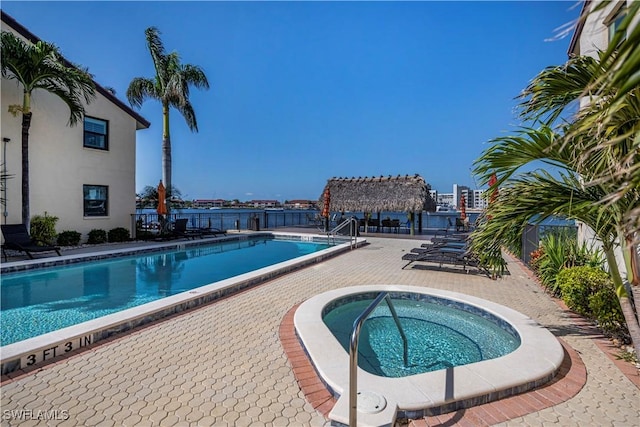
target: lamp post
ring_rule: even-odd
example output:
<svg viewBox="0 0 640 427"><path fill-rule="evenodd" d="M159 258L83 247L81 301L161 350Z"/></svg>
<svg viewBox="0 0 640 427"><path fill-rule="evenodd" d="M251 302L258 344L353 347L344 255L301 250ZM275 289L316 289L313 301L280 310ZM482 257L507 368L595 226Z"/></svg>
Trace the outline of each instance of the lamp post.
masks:
<svg viewBox="0 0 640 427"><path fill-rule="evenodd" d="M7 204L7 187L6 183L7 179L7 159L6 155L7 147L7 143L11 141L11 139L6 137L2 137L3 145L3 154L2 177L2 195L3 213L2 212L3 219L3 223L6 224L8 215Z"/></svg>

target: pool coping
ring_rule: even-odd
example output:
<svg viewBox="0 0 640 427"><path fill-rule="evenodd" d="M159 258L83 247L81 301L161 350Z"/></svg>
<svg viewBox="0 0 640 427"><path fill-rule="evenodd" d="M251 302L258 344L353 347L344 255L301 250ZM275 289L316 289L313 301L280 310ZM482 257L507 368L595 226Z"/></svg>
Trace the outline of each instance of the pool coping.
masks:
<svg viewBox="0 0 640 427"><path fill-rule="evenodd" d="M460 293L413 286L380 284L343 288L327 292L308 299L299 306L294 316L295 331L319 376L337 401L328 418L339 424L348 425L349 404L348 400L349 356L322 321L321 314L325 306L335 299L354 293L389 291L422 293L449 299L481 308L510 323L521 336L521 346L506 356L463 366L401 378L384 378L369 373L358 368L358 389L373 392L383 396L387 402L387 407L377 414L358 413L359 425L393 425L397 416L414 419L478 405L535 388L551 380L559 370L564 358L564 351L556 337L532 319L510 308L485 300ZM533 356L540 353L541 357Z"/></svg>
<svg viewBox="0 0 640 427"><path fill-rule="evenodd" d="M351 248L350 242L341 240L343 242L326 249L196 288L188 291L55 331L0 347L1 374L5 375L26 368L31 368L106 339L118 333L124 332L160 319L228 296L299 268L314 264L347 251ZM30 268L40 268L106 259L164 251L173 249L178 250L227 241L241 241L263 236L279 238L292 238L299 237L301 241L323 241L327 239L326 235L279 232L260 232L234 235L217 238L175 242L135 248L119 249L113 251L95 252L75 256L69 255L61 257L10 263L4 267L12 271L23 271ZM356 247L366 244L366 239L360 237L356 243Z"/></svg>

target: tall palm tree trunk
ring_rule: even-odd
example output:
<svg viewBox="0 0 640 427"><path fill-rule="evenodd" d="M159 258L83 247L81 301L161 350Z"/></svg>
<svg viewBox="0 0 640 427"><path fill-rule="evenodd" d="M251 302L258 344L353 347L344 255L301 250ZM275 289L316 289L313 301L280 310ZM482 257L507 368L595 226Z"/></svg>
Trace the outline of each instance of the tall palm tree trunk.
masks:
<svg viewBox="0 0 640 427"><path fill-rule="evenodd" d="M31 122L32 114L31 112L22 113L22 133L21 138L22 166L22 176L21 180L22 188L22 221L29 230L30 220L30 209L29 202L30 198L29 189L29 131Z"/></svg>
<svg viewBox="0 0 640 427"><path fill-rule="evenodd" d="M163 129L162 152L163 181L170 197L166 197L166 205L167 215L170 215L171 203L170 203L172 188L172 167L171 144L169 128L169 105L163 105Z"/></svg>
<svg viewBox="0 0 640 427"><path fill-rule="evenodd" d="M606 248L604 251L606 256L610 271L611 276L624 318L627 324L627 328L629 332L636 355L640 355L640 325L636 316L633 306L624 286L624 284L620 274L614 252L612 248Z"/></svg>

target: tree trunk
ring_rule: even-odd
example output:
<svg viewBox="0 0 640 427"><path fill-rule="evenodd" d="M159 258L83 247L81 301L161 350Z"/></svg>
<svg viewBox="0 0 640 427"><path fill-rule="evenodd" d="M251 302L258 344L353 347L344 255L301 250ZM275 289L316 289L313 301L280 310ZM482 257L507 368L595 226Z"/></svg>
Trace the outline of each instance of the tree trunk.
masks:
<svg viewBox="0 0 640 427"><path fill-rule="evenodd" d="M162 153L162 159L163 179L167 192L166 202L167 218L170 215L172 190L173 192L172 183L172 166L171 145L169 127L169 107L164 105L163 106L163 130Z"/></svg>
<svg viewBox="0 0 640 427"><path fill-rule="evenodd" d="M605 252L611 275L621 308L632 342L636 355L640 355L640 325L634 311L631 301L628 296L612 249L608 247Z"/></svg>
<svg viewBox="0 0 640 427"><path fill-rule="evenodd" d="M29 201L30 199L29 184L29 132L32 116L32 112L23 113L22 118L22 136L21 141L22 163L22 177L21 181L22 187L22 222L27 228L29 231L30 223L30 208Z"/></svg>
<svg viewBox="0 0 640 427"><path fill-rule="evenodd" d="M629 289L631 293L630 297L634 304L636 320L640 323L640 271L638 247L634 242L633 235L627 234L625 237L623 248L623 252L627 274L627 278L629 285Z"/></svg>

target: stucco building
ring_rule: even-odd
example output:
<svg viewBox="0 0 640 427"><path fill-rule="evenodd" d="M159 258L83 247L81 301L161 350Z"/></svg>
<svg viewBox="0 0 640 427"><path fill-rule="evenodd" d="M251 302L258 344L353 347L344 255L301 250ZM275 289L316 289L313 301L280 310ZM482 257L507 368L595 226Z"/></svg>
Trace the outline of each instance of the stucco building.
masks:
<svg viewBox="0 0 640 427"><path fill-rule="evenodd" d="M81 232L84 240L91 229L109 230L116 227L124 227L131 230L131 214L135 213L136 204L135 181L136 159L136 131L150 127L150 123L101 86L96 83L96 97L86 108L85 121L73 127L69 126L69 109L59 98L42 90L34 90L32 100L32 120L29 139L30 216L47 214L58 217L57 231L71 230ZM9 105L22 104L22 86L15 81L2 78L1 86L1 109L2 167L10 177L4 183L2 214L2 223L21 223L21 115L13 116L8 110ZM1 31L9 31L32 43L39 39L5 12L1 12Z"/></svg>
<svg viewBox="0 0 640 427"><path fill-rule="evenodd" d="M601 8L602 0L584 1L581 12L581 16L569 45L568 56L576 56L583 55L598 58L598 52L606 50L625 16L632 1L628 0L607 2L605 6ZM600 243L593 230L584 223L577 221L579 240L600 247ZM622 254L618 247L616 256L620 270L624 278L626 268ZM635 16L632 21L631 28L635 28L640 22L640 16ZM581 106L587 105L590 100L586 97L581 100Z"/></svg>

